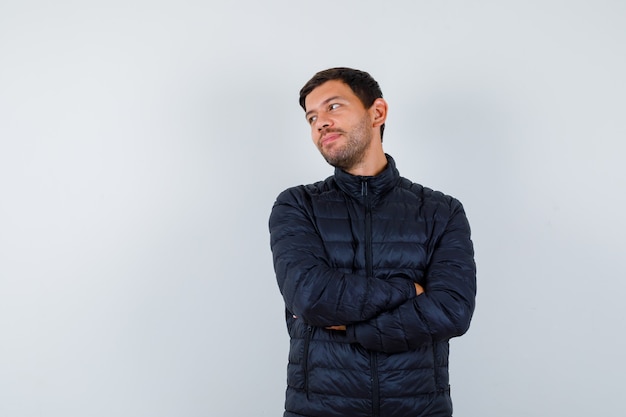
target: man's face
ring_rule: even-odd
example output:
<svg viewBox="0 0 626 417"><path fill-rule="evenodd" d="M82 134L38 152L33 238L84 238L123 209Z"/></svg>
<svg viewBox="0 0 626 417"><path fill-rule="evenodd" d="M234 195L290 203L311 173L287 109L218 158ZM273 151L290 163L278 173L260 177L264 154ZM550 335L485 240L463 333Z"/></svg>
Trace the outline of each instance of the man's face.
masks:
<svg viewBox="0 0 626 417"><path fill-rule="evenodd" d="M312 139L327 162L331 165L348 171L364 160L373 138L373 129L371 115L348 85L338 80L331 80L317 87L308 94L305 100L306 118L311 127Z"/></svg>

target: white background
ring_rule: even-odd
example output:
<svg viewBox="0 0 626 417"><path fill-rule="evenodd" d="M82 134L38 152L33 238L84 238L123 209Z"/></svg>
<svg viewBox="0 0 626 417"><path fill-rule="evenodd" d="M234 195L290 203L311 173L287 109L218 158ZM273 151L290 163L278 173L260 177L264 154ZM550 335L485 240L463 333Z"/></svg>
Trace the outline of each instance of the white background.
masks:
<svg viewBox="0 0 626 417"><path fill-rule="evenodd" d="M316 71L338 65L368 70L380 83L390 108L384 145L405 177L461 199L473 228L479 283L478 305L469 334L452 341L451 377L456 416L556 416L624 415L623 375L626 370L624 324L625 189L624 144L626 137L626 3L622 1L232 1L1 1L0 6L0 415L5 417L280 416L283 408L288 341L268 243L267 218L276 195L286 187L318 180L333 174L310 141L308 128L297 102L299 89Z"/></svg>

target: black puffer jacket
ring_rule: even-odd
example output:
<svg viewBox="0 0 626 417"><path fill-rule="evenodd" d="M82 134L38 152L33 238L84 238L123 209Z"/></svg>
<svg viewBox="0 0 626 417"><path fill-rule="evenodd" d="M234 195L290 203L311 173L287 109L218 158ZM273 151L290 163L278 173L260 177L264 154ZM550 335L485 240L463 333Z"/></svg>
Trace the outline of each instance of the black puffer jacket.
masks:
<svg viewBox="0 0 626 417"><path fill-rule="evenodd" d="M469 226L461 203L453 198L411 182L400 176L391 157L387 155L388 165L382 173L374 177L356 177L336 168L334 176L315 184L290 188L279 195L270 217L271 245L278 284L286 305L286 318L290 342L285 416L348 417L373 416L386 417L449 416L452 412L448 381L448 340L467 331L474 310L476 289L475 266ZM327 330L326 326L347 324L347 331ZM421 284L426 292L416 297L413 282Z"/></svg>

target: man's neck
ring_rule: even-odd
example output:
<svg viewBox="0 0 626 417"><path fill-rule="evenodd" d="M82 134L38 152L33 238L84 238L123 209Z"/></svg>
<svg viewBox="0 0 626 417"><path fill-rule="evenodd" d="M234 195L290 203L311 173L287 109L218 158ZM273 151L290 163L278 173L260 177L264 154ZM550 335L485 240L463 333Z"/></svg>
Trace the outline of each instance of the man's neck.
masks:
<svg viewBox="0 0 626 417"><path fill-rule="evenodd" d="M375 149L371 149L361 162L345 171L352 175L357 176L375 176L381 173L387 167L387 157L381 147Z"/></svg>

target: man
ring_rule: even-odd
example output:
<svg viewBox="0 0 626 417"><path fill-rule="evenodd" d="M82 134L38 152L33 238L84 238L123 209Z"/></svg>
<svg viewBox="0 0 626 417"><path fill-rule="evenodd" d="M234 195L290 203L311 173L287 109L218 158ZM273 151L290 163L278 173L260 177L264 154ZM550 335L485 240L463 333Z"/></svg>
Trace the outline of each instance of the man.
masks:
<svg viewBox="0 0 626 417"><path fill-rule="evenodd" d="M285 417L357 417L364 416L389 417L452 416L448 375L448 340L467 331L475 307L476 272L469 226L461 203L454 198L421 186L400 176L393 159L383 151L382 142L388 107L378 84L368 73L348 68L332 68L316 74L300 91L300 104L304 109L314 143L328 163L335 167L334 175L314 184L287 189L279 195L273 207L269 222L274 265L279 287L285 301L287 326L290 337Z"/></svg>

